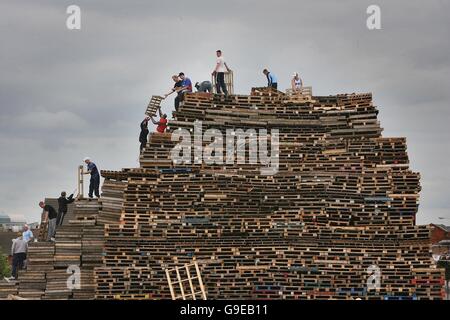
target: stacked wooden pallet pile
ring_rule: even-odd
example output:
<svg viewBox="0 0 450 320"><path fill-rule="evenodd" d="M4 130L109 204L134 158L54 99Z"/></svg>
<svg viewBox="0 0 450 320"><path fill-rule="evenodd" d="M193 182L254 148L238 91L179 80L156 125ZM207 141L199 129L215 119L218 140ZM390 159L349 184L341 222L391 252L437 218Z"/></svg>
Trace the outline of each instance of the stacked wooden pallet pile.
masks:
<svg viewBox="0 0 450 320"><path fill-rule="evenodd" d="M57 229L54 243L48 242L34 242L29 244L27 269L19 271L18 282L6 285L0 282L0 298L6 298L6 294L16 294L22 298L31 299L92 299L95 294L94 268L102 265L103 261L104 230L103 225L97 224L96 219L98 215L99 205L96 201L81 200L76 202L74 206L73 217L79 218L67 220L65 224ZM77 282L74 278L80 276L80 287L75 286ZM68 286L68 282L71 278L73 283L73 287Z"/></svg>
<svg viewBox="0 0 450 320"><path fill-rule="evenodd" d="M240 129L278 129L280 142L279 153L279 172L273 176L262 176L258 164L226 164L196 164L193 153L190 164L173 164L170 152L176 143L170 133L152 135L140 159L141 168L102 173L106 180L103 193L115 194L115 213L105 225L105 254L102 267L95 269L96 297L103 299L126 298L171 298L164 270L196 259L201 267L208 298L259 299L440 299L443 271L432 268L429 227L415 225L420 187L420 174L410 171L405 138L384 138L377 118L378 110L372 103L372 94L355 94L299 99L275 90L254 87L250 96L236 95L231 96L188 94L169 125L172 132L181 129L193 130L195 121L202 121L203 131L212 128L222 131ZM368 270L373 264L381 271L381 286L375 290L367 288ZM112 209L106 208L104 214L111 214Z"/></svg>

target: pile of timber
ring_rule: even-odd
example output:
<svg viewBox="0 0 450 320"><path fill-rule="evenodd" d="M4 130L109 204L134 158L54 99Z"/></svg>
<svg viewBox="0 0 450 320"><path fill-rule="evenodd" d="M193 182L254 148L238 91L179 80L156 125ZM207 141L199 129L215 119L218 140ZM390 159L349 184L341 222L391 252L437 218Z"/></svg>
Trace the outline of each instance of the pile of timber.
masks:
<svg viewBox="0 0 450 320"><path fill-rule="evenodd" d="M111 195L99 214L109 218L105 223L105 253L102 266L95 269L96 299L170 299L170 294L164 270L196 260L201 267L208 298L243 299L380 299L388 300L439 299L443 297L443 270L434 267L431 257L429 226L416 226L415 219L419 204L420 174L410 171L405 138L384 138L370 94L351 94L332 96L313 96L307 99L265 88L253 88L251 95L231 95L187 94L165 134L152 134L140 158L141 168L101 172L104 178L103 193ZM197 163L193 152L190 164L173 164L171 151L178 141L172 141L172 134L179 129L193 130L195 121L201 121L203 132L212 127L221 131L241 129L246 130L273 129L279 129L279 172L272 176L260 175L260 164L251 164L247 156L245 164L213 164ZM380 287L373 289L366 285L372 265L380 269Z"/></svg>
<svg viewBox="0 0 450 320"><path fill-rule="evenodd" d="M209 299L372 299L395 300L442 299L444 270L435 268L431 256L430 227L416 225L415 220L419 205L420 175L410 170L405 138L384 138L370 94L354 94L301 97L266 88L253 88L250 95L187 94L165 134L152 134L140 158L140 167L115 171L103 171L102 197L99 202L78 201L74 206L74 219L57 231L55 244L38 243L31 245L30 266L20 274L18 284L0 285L0 295L47 299L171 299L170 291L164 270L197 260ZM171 151L178 141L172 141L172 134L179 129L193 130L195 121L201 121L203 130L214 128L225 134L227 130L267 130L270 137L271 129L279 129L279 172L271 176L261 175L261 164L251 164L246 153L245 164L229 163L213 164L197 163L193 153L190 164L173 164ZM81 271L81 289L67 290L67 268L71 266L79 266ZM367 285L374 267L380 272L380 286L375 288Z"/></svg>
<svg viewBox="0 0 450 320"><path fill-rule="evenodd" d="M104 228L102 224L98 224L95 219L98 215L99 205L96 201L78 200L73 207L73 215L67 218L76 218L65 221L64 225L57 228L54 242L29 242L26 270L19 270L18 280L9 284L0 282L0 299L5 299L9 294L28 299L93 299L95 295L94 268L103 265Z"/></svg>

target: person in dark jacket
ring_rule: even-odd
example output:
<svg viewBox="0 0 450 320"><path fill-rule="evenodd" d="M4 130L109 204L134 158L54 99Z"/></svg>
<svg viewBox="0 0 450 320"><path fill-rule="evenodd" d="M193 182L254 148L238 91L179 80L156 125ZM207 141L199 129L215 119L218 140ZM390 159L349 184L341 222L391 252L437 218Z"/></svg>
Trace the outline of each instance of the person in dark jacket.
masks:
<svg viewBox="0 0 450 320"><path fill-rule="evenodd" d="M141 123L140 126L141 130L139 138L140 146L140 150L142 153L142 151L146 145L149 132L148 126L148 122L150 119L150 117L146 117Z"/></svg>
<svg viewBox="0 0 450 320"><path fill-rule="evenodd" d="M43 210L44 214L43 219L43 224L44 226L47 222L48 224L48 228L47 241L55 241L56 225L57 216L58 216L57 212L53 207L53 206L47 204L46 205L44 201L40 201L39 205Z"/></svg>
<svg viewBox="0 0 450 320"><path fill-rule="evenodd" d="M74 194L72 193L68 198L66 197L66 193L67 192L63 191L58 199L58 204L59 206L58 211L58 215L56 223L57 226L61 226L63 223L64 218L68 210L68 205L76 200L73 198Z"/></svg>
<svg viewBox="0 0 450 320"><path fill-rule="evenodd" d="M89 174L91 175L89 188L89 200L93 200L94 191L97 198L100 198L99 188L100 186L100 172L97 167L95 163L88 157L87 157L83 159L87 166L87 171L83 173L85 174Z"/></svg>

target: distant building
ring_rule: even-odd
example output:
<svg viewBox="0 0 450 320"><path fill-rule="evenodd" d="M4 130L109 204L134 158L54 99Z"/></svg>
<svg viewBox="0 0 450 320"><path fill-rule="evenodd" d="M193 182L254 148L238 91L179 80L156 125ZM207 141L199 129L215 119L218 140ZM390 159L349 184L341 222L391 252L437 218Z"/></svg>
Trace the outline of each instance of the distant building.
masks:
<svg viewBox="0 0 450 320"><path fill-rule="evenodd" d="M3 231L7 231L18 232L22 230L24 225L25 223L26 225L26 221L12 221L12 220L8 215L4 213L0 213L0 227Z"/></svg>
<svg viewBox="0 0 450 320"><path fill-rule="evenodd" d="M431 240L432 244L436 244L443 240L450 240L450 227L442 224L431 224L432 230Z"/></svg>

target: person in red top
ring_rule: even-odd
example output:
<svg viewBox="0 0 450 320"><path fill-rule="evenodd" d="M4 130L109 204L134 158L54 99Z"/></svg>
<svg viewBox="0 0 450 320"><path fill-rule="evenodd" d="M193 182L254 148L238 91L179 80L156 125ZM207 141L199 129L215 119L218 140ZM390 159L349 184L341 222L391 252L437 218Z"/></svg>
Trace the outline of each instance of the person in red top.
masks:
<svg viewBox="0 0 450 320"><path fill-rule="evenodd" d="M159 121L155 121L152 116L151 118L152 122L156 125L157 125L156 131L160 133L164 133L166 129L168 120L167 121L167 116L166 114L162 114L161 109L162 108L157 109L159 110L160 119Z"/></svg>

